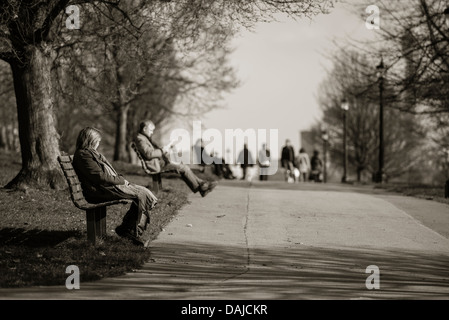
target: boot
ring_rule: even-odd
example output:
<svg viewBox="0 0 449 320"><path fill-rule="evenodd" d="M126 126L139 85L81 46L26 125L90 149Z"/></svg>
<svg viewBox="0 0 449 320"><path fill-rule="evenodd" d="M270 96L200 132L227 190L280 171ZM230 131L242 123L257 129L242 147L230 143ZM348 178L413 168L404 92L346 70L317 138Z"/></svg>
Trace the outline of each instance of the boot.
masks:
<svg viewBox="0 0 449 320"><path fill-rule="evenodd" d="M181 173L181 177L182 179L187 185L191 190L194 194L195 193L198 191L199 184L200 184L198 180L200 179L196 178L195 180L193 176L192 178L192 174L189 174Z"/></svg>
<svg viewBox="0 0 449 320"><path fill-rule="evenodd" d="M146 230L150 220L147 213L145 212L143 213L142 213L138 223L137 226L137 237L141 238L140 237L144 234L142 233Z"/></svg>

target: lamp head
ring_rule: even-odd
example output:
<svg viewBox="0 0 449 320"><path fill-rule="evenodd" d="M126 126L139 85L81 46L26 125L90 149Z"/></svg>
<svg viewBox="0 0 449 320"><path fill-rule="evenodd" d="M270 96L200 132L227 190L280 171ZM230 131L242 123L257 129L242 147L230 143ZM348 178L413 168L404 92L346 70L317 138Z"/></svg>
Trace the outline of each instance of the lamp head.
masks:
<svg viewBox="0 0 449 320"><path fill-rule="evenodd" d="M383 77L385 68L384 66L383 59L382 57L381 60L379 64L379 65L376 66L377 72L377 74L378 78Z"/></svg>
<svg viewBox="0 0 449 320"><path fill-rule="evenodd" d="M343 110L348 111L349 109L349 104L347 100L345 98L343 101L342 99L341 107Z"/></svg>

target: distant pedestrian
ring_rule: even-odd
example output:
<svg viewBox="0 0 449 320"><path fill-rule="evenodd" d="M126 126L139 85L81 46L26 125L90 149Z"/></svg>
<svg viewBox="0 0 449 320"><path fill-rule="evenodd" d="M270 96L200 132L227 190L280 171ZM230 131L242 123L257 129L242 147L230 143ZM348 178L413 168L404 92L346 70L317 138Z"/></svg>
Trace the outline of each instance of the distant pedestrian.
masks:
<svg viewBox="0 0 449 320"><path fill-rule="evenodd" d="M204 142L202 139L198 139L194 147L197 160L197 162L200 166L200 172L205 172L206 163L205 162L203 158L203 153L205 148L204 146Z"/></svg>
<svg viewBox="0 0 449 320"><path fill-rule="evenodd" d="M285 173L285 180L287 181L291 180L295 181L294 172L294 166L295 156L294 149L289 139L287 139L281 153L281 165L283 169L284 167Z"/></svg>
<svg viewBox="0 0 449 320"><path fill-rule="evenodd" d="M247 169L248 167L252 167L255 162L253 160L252 155L248 148L246 143L245 142L243 149L240 153L238 158L238 162L240 165L242 169L242 176L241 180L245 180L247 177Z"/></svg>
<svg viewBox="0 0 449 320"><path fill-rule="evenodd" d="M218 152L213 153L211 152L210 156L213 161L212 166L213 164L213 173L219 177L219 178L230 179L235 179L235 178L228 164L226 163L224 158L219 156Z"/></svg>
<svg viewBox="0 0 449 320"><path fill-rule="evenodd" d="M311 169L311 165L309 156L306 152L304 148L301 148L299 153L297 157L296 158L296 163L298 167L300 175L300 181L307 182L308 180L309 173Z"/></svg>
<svg viewBox="0 0 449 320"><path fill-rule="evenodd" d="M223 176L225 179L229 179L232 180L236 178L233 173L229 165L229 163L228 165L223 157L222 161L222 165L221 167L223 172Z"/></svg>
<svg viewBox="0 0 449 320"><path fill-rule="evenodd" d="M264 143L261 150L259 150L258 157L258 164L260 169L259 178L260 181L264 181L268 180L268 170L270 166L271 162L270 161L270 151L267 147L265 143Z"/></svg>
<svg viewBox="0 0 449 320"><path fill-rule="evenodd" d="M321 176L323 168L323 164L321 159L319 157L319 151L315 150L313 155L311 159L311 169L310 180L312 180L316 182L321 182Z"/></svg>

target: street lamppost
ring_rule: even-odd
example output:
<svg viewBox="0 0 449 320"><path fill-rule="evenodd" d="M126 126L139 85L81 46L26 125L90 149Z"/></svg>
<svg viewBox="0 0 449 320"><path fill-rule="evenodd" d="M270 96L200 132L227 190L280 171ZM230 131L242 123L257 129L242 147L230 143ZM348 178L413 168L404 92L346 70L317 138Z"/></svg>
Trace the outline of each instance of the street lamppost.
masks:
<svg viewBox="0 0 449 320"><path fill-rule="evenodd" d="M326 183L327 181L327 148L328 138L328 134L326 126L322 125L321 129L323 144L323 183Z"/></svg>
<svg viewBox="0 0 449 320"><path fill-rule="evenodd" d="M383 92L384 70L385 70L383 62L383 58L381 58L380 64L376 67L377 71L377 75L379 84L379 155L378 164L377 183L383 183L384 167L384 146L383 123L383 115L384 111L383 104Z"/></svg>
<svg viewBox="0 0 449 320"><path fill-rule="evenodd" d="M449 180L447 177L447 166L446 169L446 175L445 190L444 194L445 198L449 198ZM446 26L449 30L449 5L444 11L444 14ZM447 162L447 156L449 156L449 154L447 154L446 157L446 164Z"/></svg>
<svg viewBox="0 0 449 320"><path fill-rule="evenodd" d="M343 155L344 153L343 160L343 175L341 181L344 184L347 180L348 157L347 146L347 121L348 123L347 117L347 113L349 109L349 104L346 99L344 99L341 104L341 108L343 111L343 120L344 124L343 133Z"/></svg>

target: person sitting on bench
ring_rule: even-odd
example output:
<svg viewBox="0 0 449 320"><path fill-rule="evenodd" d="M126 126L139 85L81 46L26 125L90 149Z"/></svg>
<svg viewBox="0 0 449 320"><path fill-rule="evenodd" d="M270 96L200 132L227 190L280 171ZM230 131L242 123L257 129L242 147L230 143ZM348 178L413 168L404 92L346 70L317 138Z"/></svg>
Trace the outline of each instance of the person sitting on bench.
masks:
<svg viewBox="0 0 449 320"><path fill-rule="evenodd" d="M142 186L130 183L120 174L119 175L105 157L97 151L99 145L101 140L101 135L99 130L91 127L86 127L80 131L76 144L76 150L73 157L73 167L80 181L84 196L88 202L95 203L123 199L131 199L132 203L130 208L123 218L122 223L115 230L119 236L132 240L135 245L145 245L141 239L142 235L150 221L150 210L154 208L158 200L150 190Z"/></svg>
<svg viewBox="0 0 449 320"><path fill-rule="evenodd" d="M190 189L194 193L199 192L203 198L216 187L217 183L214 181L209 182L196 176L187 165L181 164L177 164L170 162L168 154L169 150L168 147L161 148L153 142L151 138L156 127L154 123L150 120L141 122L139 131L136 137L135 143L138 150L144 159L149 170L156 172L173 170L177 172Z"/></svg>

